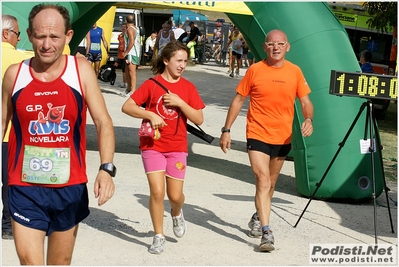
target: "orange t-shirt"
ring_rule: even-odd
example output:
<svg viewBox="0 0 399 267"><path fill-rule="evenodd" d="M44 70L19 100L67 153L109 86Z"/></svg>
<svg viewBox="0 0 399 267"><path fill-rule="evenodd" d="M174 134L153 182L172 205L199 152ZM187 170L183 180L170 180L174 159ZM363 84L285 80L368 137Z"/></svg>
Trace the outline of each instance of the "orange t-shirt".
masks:
<svg viewBox="0 0 399 267"><path fill-rule="evenodd" d="M124 33L123 35L122 33L118 35L118 43L119 41L118 50L118 59L123 59L123 54L125 50L125 42Z"/></svg>
<svg viewBox="0 0 399 267"><path fill-rule="evenodd" d="M250 96L250 104L247 116L247 122L246 133L247 139L256 139L270 144L279 145L288 144L291 142L292 130L292 126L294 115L294 104L296 97L300 98L309 94L311 91L300 68L292 63L286 60L283 66L279 68L269 67L265 61L261 61L252 65L247 71L245 75L236 88L236 92L245 97Z"/></svg>

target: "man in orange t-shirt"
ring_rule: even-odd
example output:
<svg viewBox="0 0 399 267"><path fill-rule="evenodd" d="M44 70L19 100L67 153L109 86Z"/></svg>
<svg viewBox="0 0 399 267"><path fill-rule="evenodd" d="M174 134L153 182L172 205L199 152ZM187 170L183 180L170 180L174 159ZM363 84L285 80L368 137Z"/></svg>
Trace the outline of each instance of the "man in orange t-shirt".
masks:
<svg viewBox="0 0 399 267"><path fill-rule="evenodd" d="M269 225L272 198L276 182L285 159L291 148L292 125L294 117L294 100L298 98L302 108L302 112L305 119L301 126L302 136L307 137L313 133L313 119L314 109L309 97L310 89L300 68L285 59L285 54L289 51L290 47L286 34L280 30L273 30L268 33L262 46L267 55L266 59L250 66L245 75L236 88L237 93L231 103L222 132L220 140L220 147L224 153L231 148L230 128L237 117L246 98L250 95L250 105L247 116L246 136L247 140L247 148L251 166L256 178L256 186L255 201L256 211L251 218L248 225L250 229L249 235L253 237L262 237L258 251L274 251L274 237Z"/></svg>

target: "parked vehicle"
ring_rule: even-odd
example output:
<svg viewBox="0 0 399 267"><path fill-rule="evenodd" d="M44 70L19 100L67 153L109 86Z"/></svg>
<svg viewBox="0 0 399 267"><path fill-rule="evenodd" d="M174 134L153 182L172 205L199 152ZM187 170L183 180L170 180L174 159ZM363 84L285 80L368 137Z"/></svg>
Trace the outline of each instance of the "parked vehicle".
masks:
<svg viewBox="0 0 399 267"><path fill-rule="evenodd" d="M370 15L365 8L358 4L355 4L351 2L346 3L334 2L330 2L329 5L335 16L342 24L344 26L347 33L355 54L360 58L360 52L367 49L372 53L371 63L375 73L388 75L390 74L389 65L390 56L392 44L395 40L393 38L393 28L389 28L389 32L381 33L373 29L370 29L367 22L374 17ZM391 69L392 73L393 69Z"/></svg>

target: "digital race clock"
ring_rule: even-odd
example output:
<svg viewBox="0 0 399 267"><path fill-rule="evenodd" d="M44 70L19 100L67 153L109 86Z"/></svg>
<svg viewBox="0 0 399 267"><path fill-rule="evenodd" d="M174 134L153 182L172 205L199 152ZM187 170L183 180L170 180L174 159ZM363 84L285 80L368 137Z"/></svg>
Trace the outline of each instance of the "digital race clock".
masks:
<svg viewBox="0 0 399 267"><path fill-rule="evenodd" d="M349 72L331 70L330 90L330 94L342 96L353 96L372 99L397 100L398 89L397 76L381 75L371 73Z"/></svg>

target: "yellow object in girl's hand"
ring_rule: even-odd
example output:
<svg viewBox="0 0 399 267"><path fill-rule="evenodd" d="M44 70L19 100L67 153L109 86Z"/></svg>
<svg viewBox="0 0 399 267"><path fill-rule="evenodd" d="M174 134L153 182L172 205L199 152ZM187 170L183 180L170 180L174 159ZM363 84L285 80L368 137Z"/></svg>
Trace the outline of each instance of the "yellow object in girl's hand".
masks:
<svg viewBox="0 0 399 267"><path fill-rule="evenodd" d="M158 140L161 136L161 135L158 129L153 129L149 121L147 120L143 120L143 121L140 128L138 132L138 135L142 137L149 137L155 139L153 140Z"/></svg>
<svg viewBox="0 0 399 267"><path fill-rule="evenodd" d="M161 135L158 129L155 129L154 132L154 140L157 140L161 138Z"/></svg>

